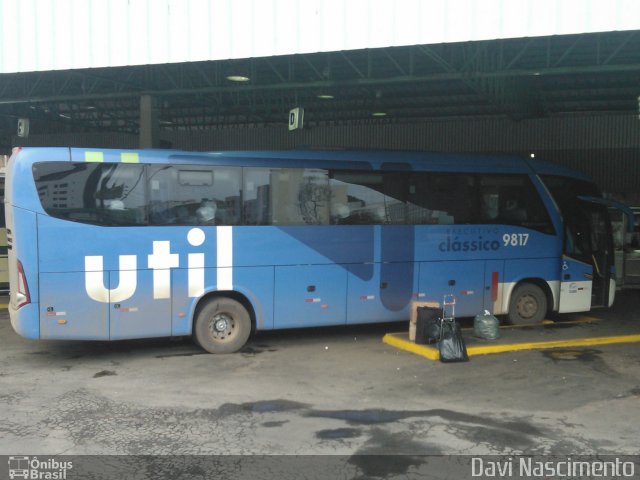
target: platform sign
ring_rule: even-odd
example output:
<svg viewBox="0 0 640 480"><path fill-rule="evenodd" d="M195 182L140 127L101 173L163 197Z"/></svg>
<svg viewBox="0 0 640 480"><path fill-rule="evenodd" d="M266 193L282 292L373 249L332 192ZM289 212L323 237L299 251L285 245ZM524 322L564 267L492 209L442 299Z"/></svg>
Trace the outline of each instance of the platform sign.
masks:
<svg viewBox="0 0 640 480"><path fill-rule="evenodd" d="M289 131L303 128L304 114L304 108L299 107L292 109L289 113L289 122L288 127Z"/></svg>
<svg viewBox="0 0 640 480"><path fill-rule="evenodd" d="M30 123L28 118L19 118L17 126L17 133L18 137L25 138L27 138L29 134L29 123Z"/></svg>

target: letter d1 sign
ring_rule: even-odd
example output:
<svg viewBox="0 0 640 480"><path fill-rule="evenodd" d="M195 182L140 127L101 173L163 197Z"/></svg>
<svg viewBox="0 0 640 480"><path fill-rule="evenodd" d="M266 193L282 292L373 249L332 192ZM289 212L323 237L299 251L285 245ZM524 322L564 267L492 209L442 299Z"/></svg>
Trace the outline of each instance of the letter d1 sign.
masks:
<svg viewBox="0 0 640 480"><path fill-rule="evenodd" d="M19 118L18 120L17 129L17 133L18 137L25 138L29 137L29 123L30 123L28 118Z"/></svg>
<svg viewBox="0 0 640 480"><path fill-rule="evenodd" d="M304 109L302 107L298 107L293 109L289 113L289 119L288 128L291 132L291 130L299 129L303 128Z"/></svg>

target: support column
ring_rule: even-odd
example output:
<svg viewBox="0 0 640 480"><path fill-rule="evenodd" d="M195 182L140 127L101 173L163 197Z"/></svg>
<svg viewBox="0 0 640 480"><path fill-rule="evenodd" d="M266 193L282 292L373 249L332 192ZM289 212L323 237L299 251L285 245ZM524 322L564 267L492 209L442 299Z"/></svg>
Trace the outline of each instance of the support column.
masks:
<svg viewBox="0 0 640 480"><path fill-rule="evenodd" d="M156 99L150 95L145 94L140 97L140 119L139 142L139 148L158 148L160 143L159 134L158 108Z"/></svg>

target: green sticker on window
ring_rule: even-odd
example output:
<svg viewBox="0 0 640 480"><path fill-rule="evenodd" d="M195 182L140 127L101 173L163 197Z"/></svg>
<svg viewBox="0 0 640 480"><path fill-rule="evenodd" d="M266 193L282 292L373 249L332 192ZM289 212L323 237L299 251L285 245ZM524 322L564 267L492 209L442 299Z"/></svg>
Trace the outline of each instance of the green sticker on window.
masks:
<svg viewBox="0 0 640 480"><path fill-rule="evenodd" d="M124 152L122 153L121 154L121 162L124 163L139 163L139 154L134 152Z"/></svg>
<svg viewBox="0 0 640 480"><path fill-rule="evenodd" d="M86 151L85 154L85 161L88 162L104 162L104 154L103 152L91 151Z"/></svg>

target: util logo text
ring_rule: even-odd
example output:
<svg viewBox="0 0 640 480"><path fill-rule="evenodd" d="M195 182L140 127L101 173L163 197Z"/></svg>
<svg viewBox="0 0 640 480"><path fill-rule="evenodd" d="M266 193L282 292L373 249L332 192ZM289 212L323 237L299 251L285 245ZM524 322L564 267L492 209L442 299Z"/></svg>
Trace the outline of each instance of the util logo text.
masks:
<svg viewBox="0 0 640 480"><path fill-rule="evenodd" d="M103 256L85 256L85 286L87 293L91 299L104 303L122 302L132 297L137 289L137 255L119 255L119 281L117 286L111 289L104 286ZM153 299L166 299L171 298L171 269L180 267L180 255L176 253L171 253L171 241L153 241L152 253L147 256L147 267L153 271ZM217 227L218 246L217 251L218 269L223 271L218 273L218 289L229 289L231 281L231 227ZM204 293L205 283L205 253L187 253L188 282L188 297L198 297ZM199 228L192 228L187 235L187 240L191 246L201 246L205 240L205 232Z"/></svg>

